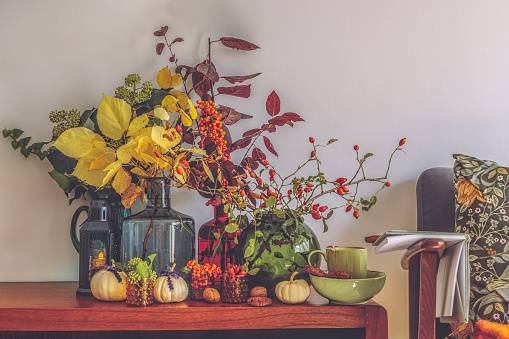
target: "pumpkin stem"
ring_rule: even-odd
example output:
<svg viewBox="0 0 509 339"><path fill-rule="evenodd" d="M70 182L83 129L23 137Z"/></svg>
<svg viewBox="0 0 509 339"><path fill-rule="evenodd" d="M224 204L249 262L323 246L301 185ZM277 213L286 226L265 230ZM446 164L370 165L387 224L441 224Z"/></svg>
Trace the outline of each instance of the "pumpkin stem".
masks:
<svg viewBox="0 0 509 339"><path fill-rule="evenodd" d="M171 272L173 272L176 265L176 263L174 263L171 268L170 271Z"/></svg>
<svg viewBox="0 0 509 339"><path fill-rule="evenodd" d="M293 282L294 277L298 274L298 272L294 272L291 276L290 278L290 282L288 283L292 284Z"/></svg>

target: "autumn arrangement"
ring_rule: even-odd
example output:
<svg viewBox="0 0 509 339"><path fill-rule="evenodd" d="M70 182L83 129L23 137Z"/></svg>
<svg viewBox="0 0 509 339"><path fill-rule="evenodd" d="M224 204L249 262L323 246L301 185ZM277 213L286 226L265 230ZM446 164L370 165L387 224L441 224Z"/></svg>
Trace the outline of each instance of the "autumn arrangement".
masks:
<svg viewBox="0 0 509 339"><path fill-rule="evenodd" d="M105 265L91 280L92 293L100 300L128 299L128 304L147 306L153 302L140 300L142 294L152 296L159 302L178 302L188 298L213 302L246 302L255 306L267 306L273 302L267 296L275 293L279 300L290 303L304 302L309 295L309 280L295 279L297 273L306 278L307 253L319 248L318 239L304 221L306 215L321 223L324 233L329 229L328 223L333 214L342 210L357 218L377 204L377 193L390 186L388 176L394 155L401 150L406 140L402 138L388 158L386 170L380 176L368 177L364 169L372 153L361 153L358 146L352 146L358 164L352 175L326 175L322 171L322 152L338 139L330 139L324 142L309 136L309 157L291 173L282 174L266 154L277 157L278 153L271 139L278 129L305 122L299 114L281 111L281 100L274 90L268 95L265 107L268 118L260 127L247 129L239 140L232 140L229 129L241 121L252 117L222 103L224 97L250 98L252 84L245 84L262 73L239 76L220 76L212 59L212 50L220 46L244 52L256 50L258 46L245 40L229 37L208 41L208 53L203 61L195 65L182 64L176 52L178 44L183 42L182 38L170 39L167 26L155 31L157 55L168 53L169 65L155 74L157 87L137 74L129 74L112 96L104 94L98 106L82 113L75 109L54 111L49 114L50 121L55 123L50 141L34 142L19 129L3 129L3 135L25 158L33 154L42 160L47 159L53 167L50 175L69 198L69 203L81 198L92 200L103 199L128 211L138 199L145 204L151 198L149 184L152 178L164 179L164 186L195 191L205 199L203 204L213 207L219 213L212 223L212 231L207 239L198 239L201 263L193 259L178 267L176 257L162 273L151 270L156 260L167 260L160 252L150 255L150 240L158 235L152 233L159 221L158 204L151 205L154 210L144 229L143 255L129 258L125 265L118 261L111 266ZM176 222L167 227L191 234L193 252L195 232L193 223ZM377 184L376 191L367 198L361 197L359 187L368 182ZM330 195L337 197L334 206L321 205L320 198ZM304 176L300 173L309 166L316 167L314 175ZM286 291L293 297L280 298L277 291Z"/></svg>

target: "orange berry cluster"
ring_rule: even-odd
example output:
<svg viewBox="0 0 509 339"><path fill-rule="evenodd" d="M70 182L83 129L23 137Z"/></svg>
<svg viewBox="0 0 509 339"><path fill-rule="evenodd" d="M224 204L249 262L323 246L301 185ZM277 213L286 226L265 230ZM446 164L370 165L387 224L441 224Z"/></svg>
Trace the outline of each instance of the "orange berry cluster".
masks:
<svg viewBox="0 0 509 339"><path fill-rule="evenodd" d="M242 277L246 275L247 274L246 271L243 270L241 266L229 264L228 267L228 268L224 273L225 277L227 277L230 283L231 282L235 282L236 276Z"/></svg>
<svg viewBox="0 0 509 339"><path fill-rule="evenodd" d="M202 141L199 142L199 147L203 147L203 140L210 136L211 140L215 143L219 153L224 155L224 159L229 160L231 159L230 155L226 153L227 147L227 143L225 139L224 141L225 132L222 128L222 123L220 120L222 116L215 108L215 102L211 101L203 101L197 100L198 107L201 111L200 122L198 126L199 128L199 132L202 136Z"/></svg>
<svg viewBox="0 0 509 339"><path fill-rule="evenodd" d="M486 251L489 254L487 255L494 256L492 255L496 254L496 250L493 249L486 246L483 246L483 247Z"/></svg>
<svg viewBox="0 0 509 339"><path fill-rule="evenodd" d="M191 286L194 288L204 287L210 285L212 280L218 278L221 274L221 269L215 265L206 264L202 265L196 263L194 259L189 261L186 266L192 270L191 274Z"/></svg>

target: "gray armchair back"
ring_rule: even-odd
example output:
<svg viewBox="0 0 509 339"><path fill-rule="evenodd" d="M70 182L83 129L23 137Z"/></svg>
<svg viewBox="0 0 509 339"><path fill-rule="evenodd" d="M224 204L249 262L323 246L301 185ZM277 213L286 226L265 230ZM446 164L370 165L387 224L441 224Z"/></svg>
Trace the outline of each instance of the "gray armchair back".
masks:
<svg viewBox="0 0 509 339"><path fill-rule="evenodd" d="M417 229L420 231L431 231L454 232L455 224L455 207L454 184L454 175L452 167L435 167L423 171L418 179L416 188L417 198Z"/></svg>

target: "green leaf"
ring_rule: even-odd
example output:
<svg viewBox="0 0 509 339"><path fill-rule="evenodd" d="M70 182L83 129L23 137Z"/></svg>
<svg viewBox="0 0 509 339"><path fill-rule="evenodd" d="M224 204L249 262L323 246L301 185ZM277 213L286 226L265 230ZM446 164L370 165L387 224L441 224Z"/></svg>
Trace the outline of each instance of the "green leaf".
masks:
<svg viewBox="0 0 509 339"><path fill-rule="evenodd" d="M255 237L260 238L258 237L263 237L263 235L262 231L258 230L255 232Z"/></svg>
<svg viewBox="0 0 509 339"><path fill-rule="evenodd" d="M329 145L339 140L337 139L330 139L327 143L327 145Z"/></svg>
<svg viewBox="0 0 509 339"><path fill-rule="evenodd" d="M269 208L275 205L276 203L276 198L274 196L270 196L265 202L267 208Z"/></svg>
<svg viewBox="0 0 509 339"><path fill-rule="evenodd" d="M373 205L377 203L377 198L376 196L372 196L370 199L371 206L372 205Z"/></svg>
<svg viewBox="0 0 509 339"><path fill-rule="evenodd" d="M207 175L212 182L215 182L215 180L209 167L202 159L202 164L205 171Z"/></svg>
<svg viewBox="0 0 509 339"><path fill-rule="evenodd" d="M225 226L225 231L228 233L235 233L239 228L237 224L233 223L229 223L229 224Z"/></svg>
<svg viewBox="0 0 509 339"><path fill-rule="evenodd" d="M27 158L31 153L32 152L28 149L24 147L23 146L20 150L20 151L25 158Z"/></svg>
<svg viewBox="0 0 509 339"><path fill-rule="evenodd" d="M84 111L80 118L80 122L78 126L79 127L83 127L88 120L91 116L93 113L97 111L94 107L93 109Z"/></svg>
<svg viewBox="0 0 509 339"><path fill-rule="evenodd" d="M50 171L52 172L48 172L51 177L56 181L61 189L66 193L70 193L71 189L71 179L65 175L55 170Z"/></svg>
<svg viewBox="0 0 509 339"><path fill-rule="evenodd" d="M142 261L138 263L136 267L136 273L138 273L139 274L141 278L149 278L150 276L150 270L146 263Z"/></svg>
<svg viewBox="0 0 509 339"><path fill-rule="evenodd" d="M86 191L84 195L83 195L86 200L90 201L94 200L94 197L93 197L91 192L90 191Z"/></svg>
<svg viewBox="0 0 509 339"><path fill-rule="evenodd" d="M237 246L238 244L238 239L237 235L234 239L234 242Z"/></svg>
<svg viewBox="0 0 509 339"><path fill-rule="evenodd" d="M286 219L286 214L283 210L279 209L274 209L273 212L276 216L277 218L282 219Z"/></svg>
<svg viewBox="0 0 509 339"><path fill-rule="evenodd" d="M247 258L254 254L254 246L248 246L245 251L244 254L244 258Z"/></svg>
<svg viewBox="0 0 509 339"><path fill-rule="evenodd" d="M148 256L148 259L149 264L148 266L150 270L152 267L153 262L155 257L156 257L157 253L155 253L153 254Z"/></svg>
<svg viewBox="0 0 509 339"><path fill-rule="evenodd" d="M328 226L324 218L320 219L322 220L324 228L324 232L323 230L324 233L328 231Z"/></svg>
<svg viewBox="0 0 509 339"><path fill-rule="evenodd" d="M2 132L3 137L6 138L10 137L11 135L11 130L7 129L3 129Z"/></svg>
<svg viewBox="0 0 509 339"><path fill-rule="evenodd" d="M497 173L497 172L496 170L492 170L488 175L488 179L490 179L494 177Z"/></svg>
<svg viewBox="0 0 509 339"><path fill-rule="evenodd" d="M291 219L284 220L286 221L282 224L282 228L285 228L294 224L295 220L296 219L291 218Z"/></svg>
<svg viewBox="0 0 509 339"><path fill-rule="evenodd" d="M374 155L373 153L369 153L365 154L363 158L366 159Z"/></svg>
<svg viewBox="0 0 509 339"><path fill-rule="evenodd" d="M16 141L12 141L11 144L11 145L15 151L19 146L18 143Z"/></svg>
<svg viewBox="0 0 509 339"><path fill-rule="evenodd" d="M214 236L217 240L218 239L220 238L220 234L216 232L215 231Z"/></svg>
<svg viewBox="0 0 509 339"><path fill-rule="evenodd" d="M31 139L31 137L27 137L20 139L18 142L18 144L22 147L23 147L27 146L29 142Z"/></svg>
<svg viewBox="0 0 509 339"><path fill-rule="evenodd" d="M217 254L217 253L221 253L223 250L223 246L222 242L218 242L215 247L212 254L212 259L213 261Z"/></svg>
<svg viewBox="0 0 509 339"><path fill-rule="evenodd" d="M277 258L284 258L283 254L280 252L273 252L273 255Z"/></svg>
<svg viewBox="0 0 509 339"><path fill-rule="evenodd" d="M334 211L334 210L331 209L328 213L325 219L328 219L333 215Z"/></svg>
<svg viewBox="0 0 509 339"><path fill-rule="evenodd" d="M46 143L42 142L36 142L35 144L34 142L31 146L34 151L40 151L44 145Z"/></svg>
<svg viewBox="0 0 509 339"><path fill-rule="evenodd" d="M230 204L225 204L223 210L223 212L228 213L230 208Z"/></svg>
<svg viewBox="0 0 509 339"><path fill-rule="evenodd" d="M185 273L189 273L193 271L192 270L190 267L183 267L182 266L181 271Z"/></svg>
<svg viewBox="0 0 509 339"><path fill-rule="evenodd" d="M260 270L260 268L255 268L247 272L247 274L252 275L256 275Z"/></svg>
<svg viewBox="0 0 509 339"><path fill-rule="evenodd" d="M253 238L249 240L249 246L254 246L255 243L255 239Z"/></svg>
<svg viewBox="0 0 509 339"><path fill-rule="evenodd" d="M18 139L23 133L23 131L19 129L12 129L11 132L11 137L14 139Z"/></svg>

